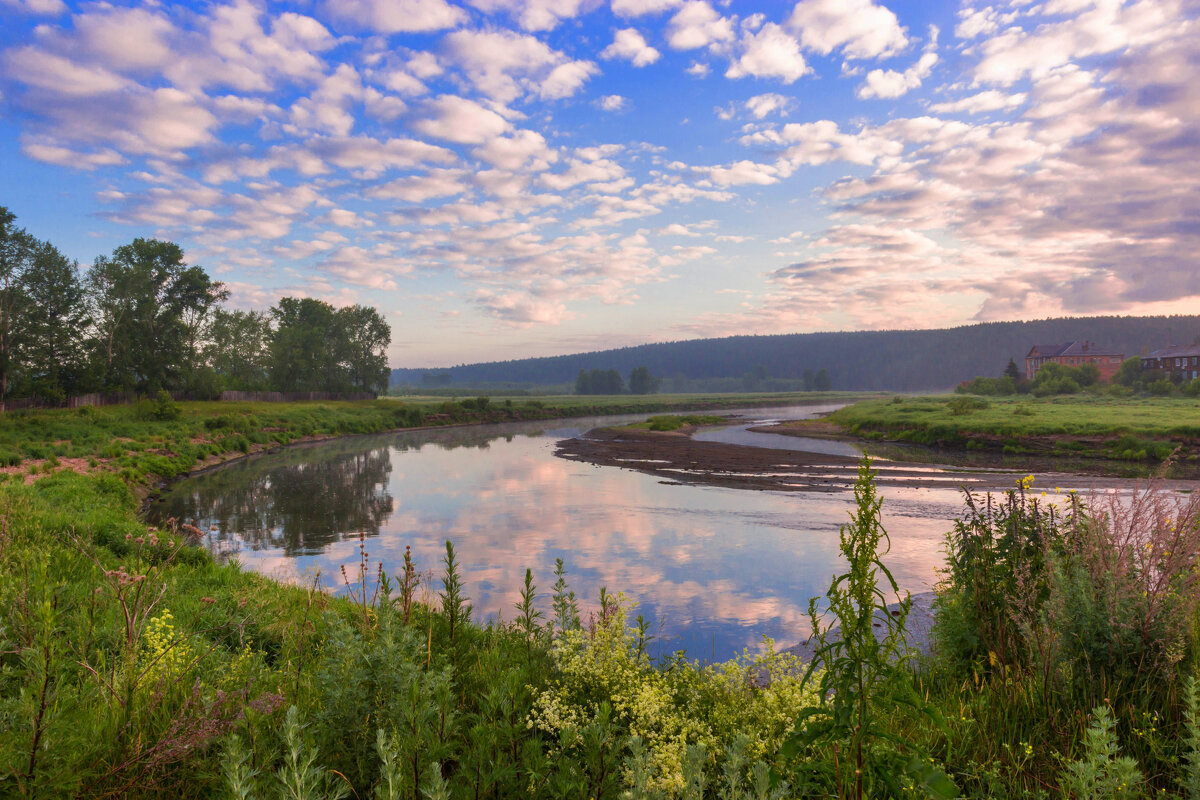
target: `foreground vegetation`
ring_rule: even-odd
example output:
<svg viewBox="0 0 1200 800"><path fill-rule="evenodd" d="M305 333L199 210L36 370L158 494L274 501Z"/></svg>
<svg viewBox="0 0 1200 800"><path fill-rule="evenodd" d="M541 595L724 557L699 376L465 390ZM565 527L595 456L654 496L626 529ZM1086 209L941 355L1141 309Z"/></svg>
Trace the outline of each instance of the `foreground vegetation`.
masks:
<svg viewBox="0 0 1200 800"><path fill-rule="evenodd" d="M1189 398L1117 398L1100 396L988 398L957 395L866 400L838 410L827 418L849 432L864 437L944 447L1008 453L1097 458L1130 461L1161 461L1173 456L1182 463L1195 464L1200 458L1200 404Z"/></svg>
<svg viewBox="0 0 1200 800"><path fill-rule="evenodd" d="M1038 497L1029 477L1003 498L971 497L947 537L948 559L932 655L919 658L906 642L906 605L895 615L883 608L896 594L886 567L888 543L868 463L856 486L857 509L840 535L844 571L811 608L821 635L811 669L768 648L726 664L703 667L678 654L651 660L647 626L620 592L576 599L560 561L551 581L526 570L524 588L504 622L475 620L451 543L440 564L376 564L362 540L357 563L345 565L340 595L280 584L213 561L186 523L155 531L136 518L138 475L58 473L0 484L0 797L543 798L1025 797L1078 798L1200 797L1200 692L1196 687L1200 498L1144 491L1127 503L1087 497L1054 507ZM337 406L253 407L259 426L363 424L388 403ZM185 407L176 420L133 420L133 434L206 420L202 407ZM26 429L25 436L56 436L52 427Z"/></svg>

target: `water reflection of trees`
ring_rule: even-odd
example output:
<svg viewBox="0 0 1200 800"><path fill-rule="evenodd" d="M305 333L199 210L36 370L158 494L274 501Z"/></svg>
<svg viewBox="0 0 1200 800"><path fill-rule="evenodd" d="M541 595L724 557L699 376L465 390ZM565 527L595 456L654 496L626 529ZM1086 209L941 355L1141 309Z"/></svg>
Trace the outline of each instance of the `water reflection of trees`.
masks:
<svg viewBox="0 0 1200 800"><path fill-rule="evenodd" d="M218 528L212 534L217 543L236 538L243 546L258 549L279 548L288 556L315 553L335 541L364 534L369 537L377 536L383 523L394 509L394 501L387 489L391 466L389 447L383 446L362 449L362 440L298 449L225 468L178 486L151 509L151 516L160 521L168 517Z"/></svg>

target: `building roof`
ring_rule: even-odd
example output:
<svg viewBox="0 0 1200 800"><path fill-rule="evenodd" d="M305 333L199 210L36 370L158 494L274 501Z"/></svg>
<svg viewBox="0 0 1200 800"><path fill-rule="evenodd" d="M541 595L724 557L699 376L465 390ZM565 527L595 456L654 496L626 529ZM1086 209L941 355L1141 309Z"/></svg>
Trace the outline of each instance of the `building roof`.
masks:
<svg viewBox="0 0 1200 800"><path fill-rule="evenodd" d="M1107 348L1086 340L1074 340L1063 344L1045 345L1034 345L1026 357L1051 357L1074 356L1123 356L1123 354L1111 348Z"/></svg>
<svg viewBox="0 0 1200 800"><path fill-rule="evenodd" d="M1145 358L1163 358L1186 357L1200 356L1200 344L1193 344L1189 345L1174 345L1150 352Z"/></svg>

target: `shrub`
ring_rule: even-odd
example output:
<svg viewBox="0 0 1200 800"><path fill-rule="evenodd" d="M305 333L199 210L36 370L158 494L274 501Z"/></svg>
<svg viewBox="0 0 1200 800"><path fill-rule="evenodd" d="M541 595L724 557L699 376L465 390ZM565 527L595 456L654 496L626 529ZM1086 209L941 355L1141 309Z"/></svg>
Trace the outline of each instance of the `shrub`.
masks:
<svg viewBox="0 0 1200 800"><path fill-rule="evenodd" d="M948 401L947 406L953 415L958 416L965 415L977 410L983 410L990 407L990 402L978 397L960 396L952 398Z"/></svg>

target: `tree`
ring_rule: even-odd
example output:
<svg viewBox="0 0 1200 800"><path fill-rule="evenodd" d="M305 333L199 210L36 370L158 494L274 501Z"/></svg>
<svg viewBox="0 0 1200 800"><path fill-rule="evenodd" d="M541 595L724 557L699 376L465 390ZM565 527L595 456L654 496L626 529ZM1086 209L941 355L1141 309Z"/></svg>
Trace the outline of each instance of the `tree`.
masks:
<svg viewBox="0 0 1200 800"><path fill-rule="evenodd" d="M219 381L224 388L246 391L265 390L268 386L269 347L272 333L269 315L265 312L216 309L208 329L208 341L204 353L206 362L216 373Z"/></svg>
<svg viewBox="0 0 1200 800"><path fill-rule="evenodd" d="M590 376L588 372L580 368L575 385L575 394L582 395L592 394Z"/></svg>
<svg viewBox="0 0 1200 800"><path fill-rule="evenodd" d="M212 281L202 267L185 265L183 251L176 243L140 238L114 250L110 257L98 256L88 274L87 284L92 303L98 357L102 364L104 385L147 392L181 385L180 373L197 364L199 332L210 311L227 296L223 283Z"/></svg>
<svg viewBox="0 0 1200 800"><path fill-rule="evenodd" d="M811 369L805 369L803 373L803 390L807 392L815 390L815 375Z"/></svg>
<svg viewBox="0 0 1200 800"><path fill-rule="evenodd" d="M813 386L816 391L829 391L832 387L832 381L826 369L822 368L816 374L813 381Z"/></svg>
<svg viewBox="0 0 1200 800"><path fill-rule="evenodd" d="M37 242L34 248L29 266L21 276L20 287L26 300L21 327L16 343L25 391L48 399L60 400L79 390L84 379L83 372L82 344L88 321L85 295L77 264L48 242Z"/></svg>
<svg viewBox="0 0 1200 800"><path fill-rule="evenodd" d="M630 393L639 395L652 394L657 392L661 383L660 379L652 375L647 367L641 366L633 369L630 375L629 384Z"/></svg>
<svg viewBox="0 0 1200 800"><path fill-rule="evenodd" d="M5 207L0 206L0 401L7 396L10 375L13 365L13 347L12 336L19 328L19 316L24 304L24 295L21 289L22 275L28 267L32 254L34 242L25 230L15 227L16 216Z"/></svg>
<svg viewBox="0 0 1200 800"><path fill-rule="evenodd" d="M276 327L270 346L270 382L276 390L285 392L302 391L338 391L340 387L329 388L336 378L337 364L330 344L336 335L335 310L330 304L311 298L283 297L270 311Z"/></svg>
<svg viewBox="0 0 1200 800"><path fill-rule="evenodd" d="M1011 357L1003 373L1003 376L1009 377L1016 381L1022 377L1020 370L1014 359Z"/></svg>
<svg viewBox="0 0 1200 800"><path fill-rule="evenodd" d="M343 307L337 313L342 359L351 384L360 391L386 393L390 375L387 362L387 350L391 340L391 328L375 308L361 305Z"/></svg>

